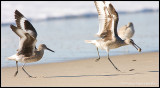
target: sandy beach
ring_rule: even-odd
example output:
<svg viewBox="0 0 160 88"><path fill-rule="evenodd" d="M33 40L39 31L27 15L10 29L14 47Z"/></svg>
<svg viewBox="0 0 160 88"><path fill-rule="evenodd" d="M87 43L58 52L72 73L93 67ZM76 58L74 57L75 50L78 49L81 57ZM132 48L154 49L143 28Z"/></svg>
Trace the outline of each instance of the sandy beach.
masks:
<svg viewBox="0 0 160 88"><path fill-rule="evenodd" d="M13 77L16 70L16 67L11 67L1 68L1 86L4 87L14 86L32 87L30 86L37 87L42 87L44 86L48 87L50 86L54 87L58 86L63 87L61 86L67 87L71 86L86 87L84 86L91 87L95 87L100 86L100 87L104 86L108 87L112 86L117 87L123 87L144 86L154 86L158 87L159 85L159 52L152 52L148 53L140 53L128 55L112 56L110 57L113 62L121 71L121 72L117 71L108 60L106 57L102 57L99 62L95 62L96 58L92 58L88 59L71 61L67 62L56 63L42 64L26 66L25 68L27 72L33 76L35 76L38 78L30 78L25 74L21 68L22 67L19 67L19 71L17 77Z"/></svg>

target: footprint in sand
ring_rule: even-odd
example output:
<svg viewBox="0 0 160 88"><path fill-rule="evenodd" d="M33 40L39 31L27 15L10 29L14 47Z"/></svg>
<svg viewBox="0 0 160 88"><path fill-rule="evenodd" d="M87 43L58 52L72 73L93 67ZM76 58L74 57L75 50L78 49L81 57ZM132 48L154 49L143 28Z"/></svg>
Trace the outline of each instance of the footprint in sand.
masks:
<svg viewBox="0 0 160 88"><path fill-rule="evenodd" d="M128 71L132 71L136 69L131 69Z"/></svg>

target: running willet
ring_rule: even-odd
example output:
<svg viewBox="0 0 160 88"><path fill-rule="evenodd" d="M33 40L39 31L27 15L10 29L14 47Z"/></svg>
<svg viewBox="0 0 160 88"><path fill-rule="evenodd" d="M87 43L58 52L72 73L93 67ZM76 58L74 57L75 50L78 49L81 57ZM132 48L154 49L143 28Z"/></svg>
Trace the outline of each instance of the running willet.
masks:
<svg viewBox="0 0 160 88"><path fill-rule="evenodd" d="M85 40L86 43L90 43L95 45L97 47L98 57L99 55L98 59L95 60L98 61L100 60L100 56L99 53L98 48L106 50L108 53L107 57L108 59L114 67L116 70L120 71L113 63L110 59L109 56L109 50L112 49L127 45L131 45L130 44L134 46L138 51L141 51L140 47L137 46L132 39L127 39L123 40L118 36L117 31L118 20L119 20L118 14L111 3L110 2L100 1L96 1L94 2L98 12L99 24L99 30L97 34L98 38L99 37L101 38L97 40Z"/></svg>
<svg viewBox="0 0 160 88"><path fill-rule="evenodd" d="M22 67L23 71L30 77L33 77L27 73L24 68L24 67L26 63L29 63L38 61L42 58L44 53L44 49L50 50L50 51L54 52L54 51L48 48L47 47L45 44L40 44L38 48L38 50L35 45L37 40L36 41L37 33L35 29L29 21L17 10L15 12L15 19L17 27L13 25L10 25L10 27L14 33L15 32L20 38L19 45L19 47L17 51L19 51L15 54L7 58L7 59L11 60L15 60L16 62L17 70L14 75L15 76L17 75L18 71L18 62L21 62L25 64L23 66Z"/></svg>

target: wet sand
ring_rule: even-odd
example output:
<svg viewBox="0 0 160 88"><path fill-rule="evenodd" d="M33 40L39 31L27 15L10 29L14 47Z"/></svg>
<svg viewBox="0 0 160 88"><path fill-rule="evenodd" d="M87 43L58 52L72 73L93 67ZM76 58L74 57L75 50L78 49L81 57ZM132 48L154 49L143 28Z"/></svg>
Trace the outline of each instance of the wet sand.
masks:
<svg viewBox="0 0 160 88"><path fill-rule="evenodd" d="M121 71L121 72L117 71L108 60L106 57L102 57L99 62L95 62L95 58L91 58L82 60L78 60L66 62L57 63L41 64L35 65L25 66L25 69L30 75L38 77L36 78L30 78L25 74L21 68L20 66L19 68L18 76L14 77L15 70L16 72L16 67L11 67L1 68L1 86L4 87L14 86L15 87L19 86L28 87L44 87L42 86L50 87L48 86L54 87L58 86L63 87L75 86L76 87L98 87L96 86L104 87L102 86L111 87L109 86L116 87L120 87L149 86L154 86L158 87L159 85L159 52L151 52L147 53L140 53L128 55L112 56L110 57L112 61Z"/></svg>

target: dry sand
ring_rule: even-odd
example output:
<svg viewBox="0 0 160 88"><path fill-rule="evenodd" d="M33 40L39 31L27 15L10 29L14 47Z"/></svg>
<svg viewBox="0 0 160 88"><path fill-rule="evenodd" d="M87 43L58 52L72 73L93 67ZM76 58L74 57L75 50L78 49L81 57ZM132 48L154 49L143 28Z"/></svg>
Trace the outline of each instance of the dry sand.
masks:
<svg viewBox="0 0 160 88"><path fill-rule="evenodd" d="M37 78L30 78L25 74L21 68L19 68L19 72L16 78L13 76L16 70L16 67L4 68L1 69L1 85L2 87L15 86L21 86L25 87L36 86L36 87L49 86L55 87L56 86L67 86L65 87L72 86L90 86L88 87L94 86L92 87L101 86L108 86L106 87L113 86L119 87L126 86L159 86L159 52L152 52L150 53L141 53L130 55L112 56L110 57L113 62L121 71L121 72L116 71L115 69L107 59L106 57L103 57L100 61L96 62L95 61L96 58L81 60L72 61L60 63L55 63L43 64L26 66L25 68L27 72L33 76L37 76Z"/></svg>

